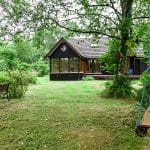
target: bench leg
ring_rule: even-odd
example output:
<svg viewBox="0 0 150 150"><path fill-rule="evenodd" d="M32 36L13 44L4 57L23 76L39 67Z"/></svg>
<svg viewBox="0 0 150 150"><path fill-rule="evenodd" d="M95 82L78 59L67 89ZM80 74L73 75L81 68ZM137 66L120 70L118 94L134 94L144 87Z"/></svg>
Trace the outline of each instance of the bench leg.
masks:
<svg viewBox="0 0 150 150"><path fill-rule="evenodd" d="M142 137L146 136L147 130L148 129L140 126L138 126L135 130L136 134L141 137Z"/></svg>
<svg viewBox="0 0 150 150"><path fill-rule="evenodd" d="M9 102L9 95L7 91L7 98Z"/></svg>

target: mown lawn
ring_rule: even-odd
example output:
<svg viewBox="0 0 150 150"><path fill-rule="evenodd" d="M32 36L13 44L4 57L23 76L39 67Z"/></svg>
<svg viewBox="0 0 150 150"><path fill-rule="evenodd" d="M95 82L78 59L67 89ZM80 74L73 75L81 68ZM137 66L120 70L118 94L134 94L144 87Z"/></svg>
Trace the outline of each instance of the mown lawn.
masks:
<svg viewBox="0 0 150 150"><path fill-rule="evenodd" d="M19 100L15 99L9 101L0 99L0 150L38 150L36 149L45 150L85 150L83 149L92 150L140 150L149 149L150 144L150 139L137 137L134 132L134 118L133 109L135 102L131 100L125 100L127 101L112 99L106 99L101 97L100 94L104 86L104 81L72 81L68 82L54 81L49 82L47 77L43 78L39 78L37 85L30 86L24 98Z"/></svg>

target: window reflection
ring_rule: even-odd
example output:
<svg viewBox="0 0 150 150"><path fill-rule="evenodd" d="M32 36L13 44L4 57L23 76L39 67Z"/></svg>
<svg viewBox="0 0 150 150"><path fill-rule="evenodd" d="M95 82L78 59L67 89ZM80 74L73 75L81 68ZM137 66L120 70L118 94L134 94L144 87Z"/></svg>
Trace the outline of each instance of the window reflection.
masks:
<svg viewBox="0 0 150 150"><path fill-rule="evenodd" d="M61 72L69 72L68 69L68 58L61 58L60 64L61 66Z"/></svg>
<svg viewBox="0 0 150 150"><path fill-rule="evenodd" d="M70 72L78 72L78 58L76 57L72 57L74 58L70 58Z"/></svg>
<svg viewBox="0 0 150 150"><path fill-rule="evenodd" d="M59 72L59 58L52 58L51 61L51 72Z"/></svg>
<svg viewBox="0 0 150 150"><path fill-rule="evenodd" d="M52 73L57 72L77 72L79 71L78 68L79 67L78 64L79 66L78 57L74 57L72 58L59 58L61 59L57 58L52 58L51 61L51 72L54 72Z"/></svg>

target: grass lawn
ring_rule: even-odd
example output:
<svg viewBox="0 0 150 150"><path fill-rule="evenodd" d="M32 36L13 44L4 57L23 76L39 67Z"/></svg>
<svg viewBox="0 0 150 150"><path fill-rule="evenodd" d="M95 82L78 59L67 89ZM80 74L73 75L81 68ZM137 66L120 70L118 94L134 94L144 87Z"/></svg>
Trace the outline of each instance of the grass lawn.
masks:
<svg viewBox="0 0 150 150"><path fill-rule="evenodd" d="M134 132L134 120L133 109L135 102L131 100L126 100L107 99L100 97L100 93L104 86L104 81L55 81L48 81L47 77L43 78L39 78L37 85L30 86L24 98L19 100L13 99L10 101L0 99L0 150L38 150L36 149L45 150L85 150L83 149L92 150L145 150L150 148L150 140L148 137L144 138L137 137Z"/></svg>

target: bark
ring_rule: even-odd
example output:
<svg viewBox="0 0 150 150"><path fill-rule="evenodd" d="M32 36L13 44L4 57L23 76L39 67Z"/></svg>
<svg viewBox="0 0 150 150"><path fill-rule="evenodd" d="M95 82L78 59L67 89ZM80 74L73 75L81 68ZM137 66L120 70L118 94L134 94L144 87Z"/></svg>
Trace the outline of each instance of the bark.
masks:
<svg viewBox="0 0 150 150"><path fill-rule="evenodd" d="M120 25L120 32L121 42L120 51L122 54L122 58L120 67L121 67L120 69L122 74L127 74L126 68L127 64L127 60L128 48L127 44L126 44L128 40L129 40L132 33L132 11L133 1L135 0L120 0L122 11L122 13Z"/></svg>

